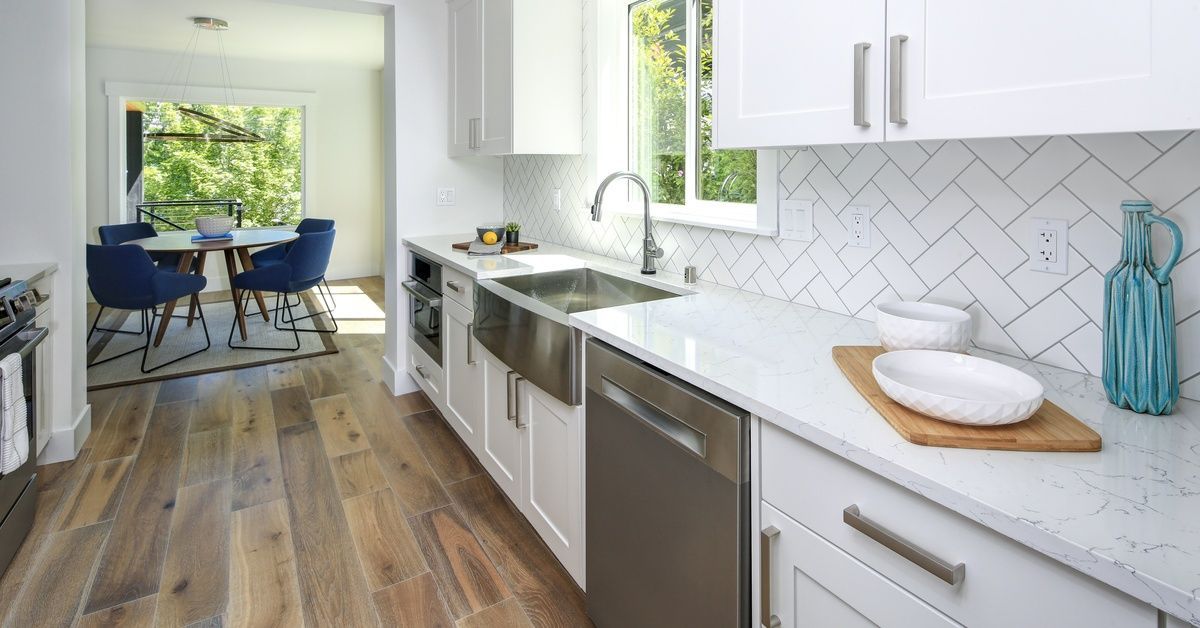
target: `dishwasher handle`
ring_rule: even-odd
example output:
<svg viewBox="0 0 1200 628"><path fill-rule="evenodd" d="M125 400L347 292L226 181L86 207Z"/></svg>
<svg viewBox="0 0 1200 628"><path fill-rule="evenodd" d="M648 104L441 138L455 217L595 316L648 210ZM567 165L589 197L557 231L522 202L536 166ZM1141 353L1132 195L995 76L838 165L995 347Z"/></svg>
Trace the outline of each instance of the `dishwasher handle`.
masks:
<svg viewBox="0 0 1200 628"><path fill-rule="evenodd" d="M707 436L679 419L663 411L644 399L613 382L608 377L601 377L601 392L608 399L676 443L703 459L707 457Z"/></svg>

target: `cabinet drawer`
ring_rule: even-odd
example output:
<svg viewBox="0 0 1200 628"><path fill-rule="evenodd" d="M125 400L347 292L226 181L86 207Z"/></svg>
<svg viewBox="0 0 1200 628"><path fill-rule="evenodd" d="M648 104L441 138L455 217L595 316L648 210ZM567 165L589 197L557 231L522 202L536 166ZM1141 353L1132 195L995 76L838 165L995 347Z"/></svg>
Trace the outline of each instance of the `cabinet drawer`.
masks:
<svg viewBox="0 0 1200 628"><path fill-rule="evenodd" d="M434 403L440 407L444 406L443 387L443 372L441 367L410 339L407 340L408 354L407 371Z"/></svg>
<svg viewBox="0 0 1200 628"><path fill-rule="evenodd" d="M762 499L960 623L972 626L1008 626L1021 625L1155 627L1157 615L1151 607L953 512L764 421L761 438L762 470ZM950 566L965 565L962 581L953 586L844 521L844 510L853 505L875 530L882 529Z"/></svg>
<svg viewBox="0 0 1200 628"><path fill-rule="evenodd" d="M444 297L448 297L469 310L473 311L474 302L473 295L474 281L465 274L443 265L442 272L442 286L441 290Z"/></svg>

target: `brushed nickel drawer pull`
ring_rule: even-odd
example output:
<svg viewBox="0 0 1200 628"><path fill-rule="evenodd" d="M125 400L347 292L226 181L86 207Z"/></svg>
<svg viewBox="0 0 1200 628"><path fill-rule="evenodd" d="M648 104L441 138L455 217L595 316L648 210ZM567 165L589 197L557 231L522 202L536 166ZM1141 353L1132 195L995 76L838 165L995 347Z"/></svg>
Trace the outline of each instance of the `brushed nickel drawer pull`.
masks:
<svg viewBox="0 0 1200 628"><path fill-rule="evenodd" d="M760 574L761 600L761 625L767 628L777 628L782 624L779 617L771 613L771 573L772 569L771 556L771 542L780 535L780 530L774 526L769 526L760 532L760 564L761 570Z"/></svg>
<svg viewBox="0 0 1200 628"><path fill-rule="evenodd" d="M463 288L461 284L454 280L446 280L446 286L454 290L459 293L463 293Z"/></svg>
<svg viewBox="0 0 1200 628"><path fill-rule="evenodd" d="M940 559L923 549L911 543L862 515L859 508L855 503L843 509L843 522L942 580L953 586L961 583L965 576L965 562L952 565Z"/></svg>

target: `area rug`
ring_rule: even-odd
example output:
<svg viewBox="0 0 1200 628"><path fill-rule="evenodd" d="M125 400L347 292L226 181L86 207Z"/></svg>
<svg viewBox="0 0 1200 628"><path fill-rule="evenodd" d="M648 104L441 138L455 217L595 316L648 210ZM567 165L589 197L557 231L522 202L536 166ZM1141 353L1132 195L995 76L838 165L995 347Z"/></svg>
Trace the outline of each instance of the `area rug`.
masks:
<svg viewBox="0 0 1200 628"><path fill-rule="evenodd" d="M212 345L208 350L147 374L140 373L141 351L87 369L89 391L145 382L162 380L288 361L338 352L330 334L300 333L300 348L295 352L252 349L230 349L226 343L235 317L235 308L231 300L203 304ZM147 363L150 368L202 348L205 342L203 329L198 320L189 328L185 319L175 318L169 325L164 340L159 347L150 346ZM89 345L88 358L90 364L144 345L145 335L120 334L97 331ZM294 338L290 331L275 330L274 325L256 314L247 317L248 344L274 346L293 346ZM141 316L135 312L105 317L100 326L137 332L141 326ZM297 318L305 316L315 307L306 294L298 306L293 306L292 311ZM323 329L332 323L327 316L299 321L300 328L311 327L315 320ZM186 302L181 301L176 314L187 314ZM242 344L239 335L235 330L233 343ZM249 309L256 312L256 306L252 300ZM273 305L273 298L267 298L268 307Z"/></svg>

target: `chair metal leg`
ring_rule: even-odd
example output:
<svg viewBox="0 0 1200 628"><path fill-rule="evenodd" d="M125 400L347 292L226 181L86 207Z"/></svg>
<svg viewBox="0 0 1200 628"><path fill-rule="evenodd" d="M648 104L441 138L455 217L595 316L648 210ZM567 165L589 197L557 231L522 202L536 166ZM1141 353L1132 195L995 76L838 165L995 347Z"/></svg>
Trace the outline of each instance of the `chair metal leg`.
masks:
<svg viewBox="0 0 1200 628"><path fill-rule="evenodd" d="M148 333L146 343L143 349L143 354L141 364L141 373L147 374L185 359L199 354L207 350L211 347L211 340L202 307L197 299L196 306L196 310L203 329L206 341L205 347L158 365L151 368L147 369L146 365L150 346L151 334ZM149 328L153 328L154 319L160 316L156 313L151 317ZM185 316L179 316L183 318L188 318Z"/></svg>
<svg viewBox="0 0 1200 628"><path fill-rule="evenodd" d="M93 334L97 331L112 333L117 333L135 335L140 335L145 332L144 326L145 324L145 320L143 317L143 326L142 330L136 332L127 330L104 328L98 326L99 321L101 318L103 313L106 308L101 305L85 342L89 342Z"/></svg>
<svg viewBox="0 0 1200 628"><path fill-rule="evenodd" d="M136 348L108 358L87 364L87 368L89 368L115 360L140 351L144 351L146 347L136 347ZM140 314L142 319L142 326L143 332L147 337L147 343L149 342L150 334L148 322L147 310L140 310ZM93 332L97 329L94 323L93 328ZM132 333L130 332L120 332L123 333ZM98 323L99 317L96 318ZM90 339L91 333L88 334Z"/></svg>
<svg viewBox="0 0 1200 628"><path fill-rule="evenodd" d="M276 329L282 331L288 331L296 328L296 322L301 320L314 319L322 315L327 315L333 324L333 328L317 328L314 320L314 328L301 328L295 329L295 331L311 333L337 333L339 330L338 321L332 312L336 308L336 304L331 307L332 294L330 291L328 300L320 285L322 284L317 284L318 294L326 310L312 313L295 319L290 318L290 308L291 304L289 302L288 318L283 320L276 318ZM293 326L288 328L280 327L280 323L289 323ZM296 304L299 305L299 297Z"/></svg>
<svg viewBox="0 0 1200 628"><path fill-rule="evenodd" d="M294 321L291 328L278 328L280 317L279 313L281 305L286 313L287 319L292 320L291 305L287 294L276 293L275 318L275 328L281 331L292 331L295 339L294 347L262 346L244 344L238 345L233 345L233 338L236 320L231 328L227 343L231 349L246 349L261 350L298 351L301 345L298 331L304 330L296 330ZM249 299L252 291L245 291L244 298L240 305L244 307L249 304ZM279 302L282 295L282 304Z"/></svg>

